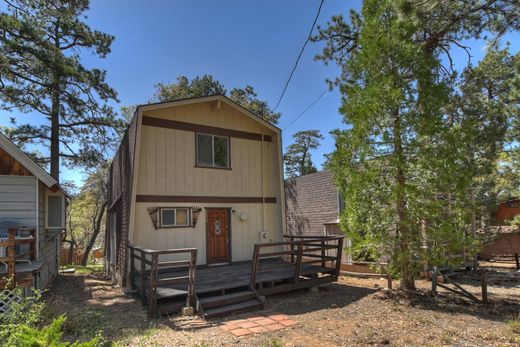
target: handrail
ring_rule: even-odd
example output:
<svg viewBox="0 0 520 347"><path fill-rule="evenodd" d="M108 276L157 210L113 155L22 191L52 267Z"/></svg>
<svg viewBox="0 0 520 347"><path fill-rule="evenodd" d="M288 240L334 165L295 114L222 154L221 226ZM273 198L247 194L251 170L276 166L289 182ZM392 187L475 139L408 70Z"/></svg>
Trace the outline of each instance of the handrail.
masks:
<svg viewBox="0 0 520 347"><path fill-rule="evenodd" d="M339 275L341 260L342 248L344 236L329 236L318 238L308 238L300 237L302 240L297 240L269 243L259 243L254 245L250 282L250 286L256 288L256 281L257 273L272 270L276 268L280 268L280 265L262 266L260 260L268 258L272 258L275 256L283 257L284 256L290 256L290 261L286 263L295 267L293 280L296 284L299 281L302 269L302 265L314 263L321 263L323 268L327 267L327 262L335 262L333 272L335 276ZM287 249L279 250L272 250L262 254L262 249L277 247L282 246ZM319 260L313 261L301 261L304 257L319 258ZM336 250L335 256L327 255L327 250ZM322 254L312 254L309 252L315 252L318 251Z"/></svg>
<svg viewBox="0 0 520 347"><path fill-rule="evenodd" d="M148 249L129 244L130 254L130 280L132 288L135 289L135 281L136 274L139 274L140 280L139 288L137 288L143 303L148 299L149 310L148 311L151 318L157 316L157 290L160 285L169 285L183 282L187 280L188 290L188 294L186 300L186 306L193 306L195 303L195 278L197 258L197 248L168 249L162 250L158 250ZM169 268L172 269L178 269L184 267L188 267L188 275L165 278L159 278L159 269ZM189 254L189 260L160 261L158 257L170 254ZM136 270L135 259L139 260L140 264L140 270Z"/></svg>

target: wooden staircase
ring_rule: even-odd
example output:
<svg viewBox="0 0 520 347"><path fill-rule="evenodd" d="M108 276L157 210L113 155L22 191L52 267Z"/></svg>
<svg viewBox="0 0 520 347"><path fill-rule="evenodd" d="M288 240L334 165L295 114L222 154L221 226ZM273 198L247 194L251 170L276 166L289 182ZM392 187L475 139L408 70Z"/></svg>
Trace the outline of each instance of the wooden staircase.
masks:
<svg viewBox="0 0 520 347"><path fill-rule="evenodd" d="M197 308L199 315L205 318L211 318L223 316L231 314L240 313L262 309L264 308L264 301L252 287L247 289L225 294L220 293L206 296L202 298L197 298Z"/></svg>

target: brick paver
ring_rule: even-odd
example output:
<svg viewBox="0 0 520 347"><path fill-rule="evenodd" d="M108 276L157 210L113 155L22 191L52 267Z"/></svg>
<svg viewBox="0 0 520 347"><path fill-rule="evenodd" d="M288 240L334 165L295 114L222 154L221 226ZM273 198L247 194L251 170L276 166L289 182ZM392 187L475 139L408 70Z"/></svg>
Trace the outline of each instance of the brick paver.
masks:
<svg viewBox="0 0 520 347"><path fill-rule="evenodd" d="M237 337L246 336L250 334L257 334L271 332L280 330L295 325L295 321L291 319L286 315L271 311L263 311L257 315L249 314L240 316L240 319L231 320L231 321L222 322L220 326L224 331L228 331Z"/></svg>

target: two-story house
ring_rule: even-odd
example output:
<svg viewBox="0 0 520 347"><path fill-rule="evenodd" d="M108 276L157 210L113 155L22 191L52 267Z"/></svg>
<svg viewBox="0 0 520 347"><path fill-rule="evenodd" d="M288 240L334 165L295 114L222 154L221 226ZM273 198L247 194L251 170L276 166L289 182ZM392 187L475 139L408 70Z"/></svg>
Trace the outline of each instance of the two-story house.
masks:
<svg viewBox="0 0 520 347"><path fill-rule="evenodd" d="M198 251L197 264L209 266L251 260L255 243L282 241L285 224L282 160L281 130L223 96L217 95L162 103L142 105L138 107L112 163L110 174L108 230L106 242L108 269L120 284L125 284L128 273L128 244L151 249L165 249L195 247Z"/></svg>

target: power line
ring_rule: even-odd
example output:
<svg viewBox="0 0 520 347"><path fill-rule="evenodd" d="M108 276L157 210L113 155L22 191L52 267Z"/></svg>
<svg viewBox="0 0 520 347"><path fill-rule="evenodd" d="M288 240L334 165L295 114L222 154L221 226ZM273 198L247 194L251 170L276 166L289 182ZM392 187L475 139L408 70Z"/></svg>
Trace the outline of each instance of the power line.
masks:
<svg viewBox="0 0 520 347"><path fill-rule="evenodd" d="M283 128L283 132L284 131L293 124L304 114L316 104L328 91L329 93L329 89L327 88L324 92L317 97L306 109L302 112L290 123L285 127Z"/></svg>
<svg viewBox="0 0 520 347"><path fill-rule="evenodd" d="M308 42L309 42L318 19L324 2L324 0L321 0L318 10L310 31L306 40L302 47L292 70L287 81L279 98L273 110L274 111L277 109L287 89L291 79L296 69L301 57Z"/></svg>

